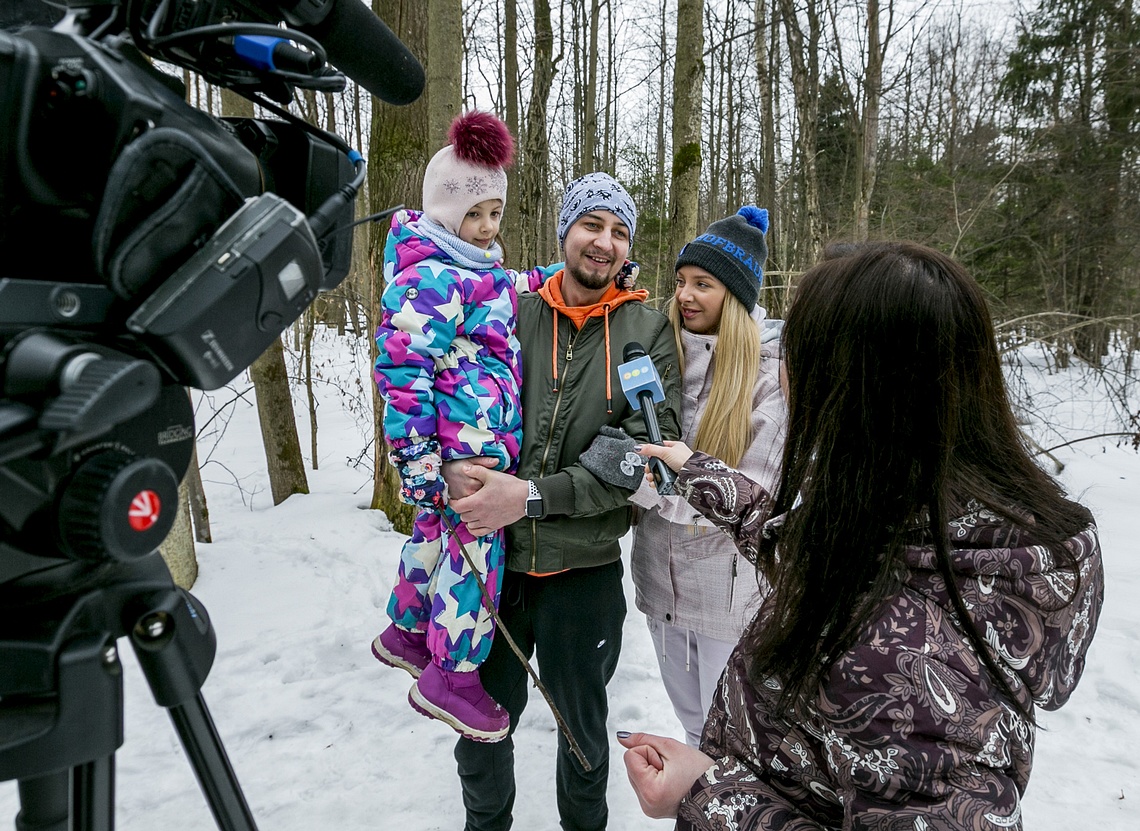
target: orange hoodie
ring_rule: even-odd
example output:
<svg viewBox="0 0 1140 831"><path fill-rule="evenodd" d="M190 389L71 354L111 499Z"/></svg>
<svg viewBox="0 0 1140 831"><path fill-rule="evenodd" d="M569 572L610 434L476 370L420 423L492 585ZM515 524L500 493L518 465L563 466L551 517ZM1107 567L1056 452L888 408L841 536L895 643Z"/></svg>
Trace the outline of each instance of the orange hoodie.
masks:
<svg viewBox="0 0 1140 831"><path fill-rule="evenodd" d="M607 412L612 412L611 369L609 322L609 312L628 301L645 301L650 294L645 289L626 290L612 284L595 304L583 306L568 306L561 293L561 285L565 272L564 268L553 275L539 288L538 293L552 309L554 317L553 328L552 368L553 372L554 390L558 390L558 327L557 318L560 313L569 319L576 329L580 329L590 317L604 317L606 356L606 388Z"/></svg>

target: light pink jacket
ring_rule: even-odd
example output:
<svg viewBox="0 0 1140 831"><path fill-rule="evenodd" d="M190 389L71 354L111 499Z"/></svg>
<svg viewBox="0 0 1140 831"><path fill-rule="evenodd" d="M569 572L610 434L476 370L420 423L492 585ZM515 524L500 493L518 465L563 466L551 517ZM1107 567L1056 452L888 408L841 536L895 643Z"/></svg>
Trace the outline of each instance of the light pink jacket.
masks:
<svg viewBox="0 0 1140 831"><path fill-rule="evenodd" d="M650 617L718 639L735 641L755 614L761 599L761 582L753 566L739 554L731 538L713 526L680 496L661 497L645 483L630 499L643 510L633 535L632 569L638 609ZM786 429L786 404L779 385L779 321L764 321L764 310L758 306L752 315L762 330L762 357L753 397L753 441L737 468L771 492L775 492ZM692 447L708 398L712 381L717 336L696 334L681 330L685 366L682 390L682 441Z"/></svg>

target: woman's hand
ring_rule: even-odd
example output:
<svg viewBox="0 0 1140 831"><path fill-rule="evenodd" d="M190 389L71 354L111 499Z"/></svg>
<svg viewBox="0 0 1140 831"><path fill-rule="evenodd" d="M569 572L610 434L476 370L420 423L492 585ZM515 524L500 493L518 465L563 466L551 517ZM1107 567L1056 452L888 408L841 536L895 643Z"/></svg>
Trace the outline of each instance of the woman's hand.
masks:
<svg viewBox="0 0 1140 831"><path fill-rule="evenodd" d="M655 457L660 459L671 469L675 472L679 471L695 452L682 442L666 440L660 445L646 443L635 447L633 451L645 457ZM654 486L655 481L651 471L651 466L647 464L645 468L645 477L647 482Z"/></svg>
<svg viewBox="0 0 1140 831"><path fill-rule="evenodd" d="M687 795L695 781L716 762L700 751L676 740L650 734L618 732L617 736L620 743L627 748L624 758L627 774L644 813L651 818L676 818L682 798Z"/></svg>

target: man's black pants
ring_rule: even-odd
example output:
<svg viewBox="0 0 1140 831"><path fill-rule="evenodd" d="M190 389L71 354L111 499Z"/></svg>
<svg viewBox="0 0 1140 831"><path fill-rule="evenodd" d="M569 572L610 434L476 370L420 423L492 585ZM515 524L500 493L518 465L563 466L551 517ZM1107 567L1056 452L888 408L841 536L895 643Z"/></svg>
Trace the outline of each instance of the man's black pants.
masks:
<svg viewBox="0 0 1140 831"><path fill-rule="evenodd" d="M526 656L537 655L539 675L593 770L587 773L581 767L560 731L557 762L557 802L562 828L568 831L602 831L608 820L606 793L609 766L608 705L606 686L616 670L626 609L620 560L603 566L572 570L540 578L516 572L505 571L499 612L505 626ZM500 742L487 744L460 739L455 749L466 812L466 831L507 831L511 826L515 795L513 735L528 700L530 678L502 635L496 634L490 655L479 671L484 688L510 713L510 735ZM524 794L524 799L548 799L547 794Z"/></svg>

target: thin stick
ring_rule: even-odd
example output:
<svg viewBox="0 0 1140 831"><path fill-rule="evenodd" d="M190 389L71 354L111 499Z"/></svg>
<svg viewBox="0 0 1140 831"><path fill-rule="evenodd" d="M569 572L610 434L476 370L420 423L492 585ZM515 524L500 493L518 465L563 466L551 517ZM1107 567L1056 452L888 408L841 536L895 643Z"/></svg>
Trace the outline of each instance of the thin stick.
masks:
<svg viewBox="0 0 1140 831"><path fill-rule="evenodd" d="M459 536L455 525L447 515L445 508L440 508L439 514L459 546L462 554L470 567L480 589L485 606L496 625L498 633L502 635L511 649L523 665L548 704L560 729L567 740L574 754L585 771L590 772L592 768L541 680L510 634L498 614L493 601L478 568Z"/></svg>

